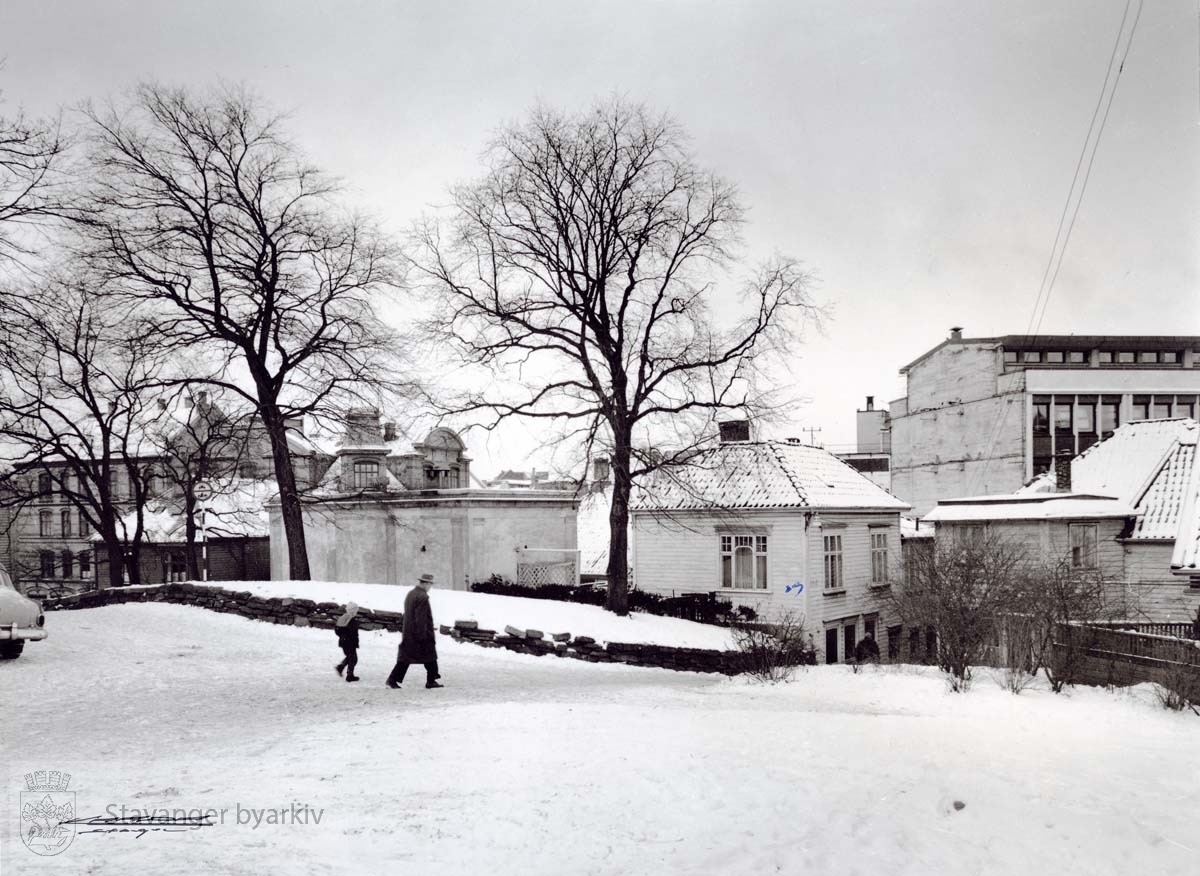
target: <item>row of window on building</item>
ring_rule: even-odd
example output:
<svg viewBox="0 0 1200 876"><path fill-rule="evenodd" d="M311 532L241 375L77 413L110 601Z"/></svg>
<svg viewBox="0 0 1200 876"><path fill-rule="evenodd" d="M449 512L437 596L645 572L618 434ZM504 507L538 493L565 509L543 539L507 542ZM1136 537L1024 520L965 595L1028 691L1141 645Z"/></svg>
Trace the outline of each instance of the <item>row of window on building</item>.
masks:
<svg viewBox="0 0 1200 876"><path fill-rule="evenodd" d="M1065 452L1074 457L1100 440L1110 437L1123 421L1131 422L1176 417L1196 417L1198 397L1194 394L1181 395L1171 394L1097 395L1093 394L1035 395L1032 401L1032 447L1033 473L1037 474L1051 469L1054 456Z"/></svg>
<svg viewBox="0 0 1200 876"><path fill-rule="evenodd" d="M42 537L76 537L74 522L76 514L72 509L62 509L58 515L59 524L56 532L54 512L49 510L41 510L38 517L39 525L38 534ZM90 523L84 511L78 511L78 537L87 537L91 530Z"/></svg>
<svg viewBox="0 0 1200 876"><path fill-rule="evenodd" d="M86 495L95 488L85 486L77 476L65 472L57 479L46 472L41 472L37 479L37 495L43 501L51 502L68 500L71 493L81 496ZM166 478L146 469L143 473L143 480L147 495L155 496L160 495L167 489L168 482ZM133 492L118 474L114 473L111 479L110 486L113 500L118 501L133 498Z"/></svg>
<svg viewBox="0 0 1200 876"><path fill-rule="evenodd" d="M1118 364L1165 365L1179 365L1183 360L1182 351L1123 351L1101 350L1096 352L1096 362L1101 365ZM1003 361L1007 364L1066 364L1073 365L1090 364L1090 354L1086 351L1021 351L1005 350Z"/></svg>
<svg viewBox="0 0 1200 876"><path fill-rule="evenodd" d="M90 578L93 573L91 551L82 551L76 554L69 550L63 550L57 553L49 550L39 552L39 577L43 579L51 579L58 577L69 579L76 577L76 568L79 578Z"/></svg>
<svg viewBox="0 0 1200 876"><path fill-rule="evenodd" d="M721 586L726 589L766 590L768 586L768 536L753 534L728 534L720 536ZM843 538L842 534L824 534L823 541L824 590L839 591L845 589ZM871 531L870 537L871 581L872 585L884 585L889 581L888 546L888 533L884 531Z"/></svg>

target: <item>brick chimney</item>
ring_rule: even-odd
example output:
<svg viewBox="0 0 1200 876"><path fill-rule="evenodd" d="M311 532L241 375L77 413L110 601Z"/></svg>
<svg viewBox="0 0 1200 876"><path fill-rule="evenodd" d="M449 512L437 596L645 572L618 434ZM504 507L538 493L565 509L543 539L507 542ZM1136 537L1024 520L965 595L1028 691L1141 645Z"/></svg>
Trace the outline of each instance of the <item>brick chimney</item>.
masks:
<svg viewBox="0 0 1200 876"><path fill-rule="evenodd" d="M395 421L388 421L383 424L383 437L384 441L389 442L396 440L397 434Z"/></svg>
<svg viewBox="0 0 1200 876"><path fill-rule="evenodd" d="M950 340L955 341L962 340L962 333L963 329L960 325L955 327L951 327L950 332Z"/></svg>
<svg viewBox="0 0 1200 876"><path fill-rule="evenodd" d="M874 396L866 396L866 411L874 411Z"/></svg>
<svg viewBox="0 0 1200 876"><path fill-rule="evenodd" d="M733 420L719 422L720 438L720 444L743 442L750 442L750 429L749 420Z"/></svg>
<svg viewBox="0 0 1200 876"><path fill-rule="evenodd" d="M1063 493L1070 493L1072 488L1071 467L1072 456L1070 451L1064 450L1056 454L1054 467L1056 492Z"/></svg>

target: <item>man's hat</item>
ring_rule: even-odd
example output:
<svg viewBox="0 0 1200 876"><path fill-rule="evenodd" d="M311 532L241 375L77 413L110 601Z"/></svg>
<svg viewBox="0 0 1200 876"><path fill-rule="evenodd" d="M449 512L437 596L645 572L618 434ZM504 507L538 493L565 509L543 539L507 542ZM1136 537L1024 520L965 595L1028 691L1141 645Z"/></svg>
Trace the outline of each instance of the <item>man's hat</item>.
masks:
<svg viewBox="0 0 1200 876"><path fill-rule="evenodd" d="M434 583L434 575L427 573L423 573L419 579L419 583Z"/></svg>

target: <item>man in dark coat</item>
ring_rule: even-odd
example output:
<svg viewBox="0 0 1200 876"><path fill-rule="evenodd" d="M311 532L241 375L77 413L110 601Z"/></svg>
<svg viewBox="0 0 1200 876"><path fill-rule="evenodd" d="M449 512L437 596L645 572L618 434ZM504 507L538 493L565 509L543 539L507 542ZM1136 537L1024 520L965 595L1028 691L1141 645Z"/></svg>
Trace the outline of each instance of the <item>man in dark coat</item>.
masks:
<svg viewBox="0 0 1200 876"><path fill-rule="evenodd" d="M426 688L440 688L436 648L435 629L427 591L434 583L433 575L427 573L421 575L418 583L410 592L405 599L401 641L398 651L397 663L389 675L386 684L389 688L398 689L411 663L423 663L426 671Z"/></svg>
<svg viewBox="0 0 1200 876"><path fill-rule="evenodd" d="M335 630L339 645L344 653L344 659L335 668L340 676L345 669L346 673L345 679L348 683L360 680L354 673L357 662L357 651L359 644L357 613L359 607L353 602L349 602L345 613L335 622Z"/></svg>
<svg viewBox="0 0 1200 876"><path fill-rule="evenodd" d="M857 644L855 650L854 657L857 663L874 662L878 662L880 655L880 650L871 633L867 633Z"/></svg>

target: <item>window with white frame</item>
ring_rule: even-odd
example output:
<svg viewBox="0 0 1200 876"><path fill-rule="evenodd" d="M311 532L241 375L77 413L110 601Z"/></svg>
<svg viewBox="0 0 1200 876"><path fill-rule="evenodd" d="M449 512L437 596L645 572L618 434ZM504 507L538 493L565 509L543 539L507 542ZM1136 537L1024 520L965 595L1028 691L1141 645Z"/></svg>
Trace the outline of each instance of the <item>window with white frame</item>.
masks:
<svg viewBox="0 0 1200 876"><path fill-rule="evenodd" d="M39 535L43 537L48 537L53 535L52 529L53 521L53 515L49 510L44 510L39 513Z"/></svg>
<svg viewBox="0 0 1200 876"><path fill-rule="evenodd" d="M1070 555L1071 569L1096 569L1098 536L1096 524L1069 524L1068 528L1070 545Z"/></svg>
<svg viewBox="0 0 1200 876"><path fill-rule="evenodd" d="M877 585L887 583L888 579L888 539L886 531L872 531L870 536L871 544L871 583Z"/></svg>
<svg viewBox="0 0 1200 876"><path fill-rule="evenodd" d="M64 537L68 537L72 536L72 517L70 509L65 509L60 512L61 533Z"/></svg>
<svg viewBox="0 0 1200 876"><path fill-rule="evenodd" d="M824 548L824 589L829 590L839 590L844 588L842 541L842 534L823 536Z"/></svg>
<svg viewBox="0 0 1200 876"><path fill-rule="evenodd" d="M738 534L721 534L720 539L721 567L721 584L722 588L741 589L767 589L767 558L768 540L766 535Z"/></svg>

